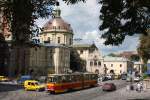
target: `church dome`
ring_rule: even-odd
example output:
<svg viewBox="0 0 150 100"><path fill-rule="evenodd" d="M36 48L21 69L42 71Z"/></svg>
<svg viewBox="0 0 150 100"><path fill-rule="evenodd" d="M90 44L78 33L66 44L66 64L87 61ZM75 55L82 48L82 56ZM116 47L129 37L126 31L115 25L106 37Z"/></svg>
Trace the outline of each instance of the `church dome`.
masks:
<svg viewBox="0 0 150 100"><path fill-rule="evenodd" d="M56 10L55 11L54 17L55 15L55 17L50 20L45 24L43 28L43 32L64 32L73 33L73 31L70 24L69 24L63 20L60 16L61 11L58 9Z"/></svg>

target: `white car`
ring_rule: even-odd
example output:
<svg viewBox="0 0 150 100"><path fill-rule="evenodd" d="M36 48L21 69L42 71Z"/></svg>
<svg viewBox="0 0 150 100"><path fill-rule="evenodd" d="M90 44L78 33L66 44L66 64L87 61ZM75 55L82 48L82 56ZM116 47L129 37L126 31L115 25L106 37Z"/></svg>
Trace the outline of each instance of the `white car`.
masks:
<svg viewBox="0 0 150 100"><path fill-rule="evenodd" d="M134 77L134 81L137 82L139 82L140 81L140 77Z"/></svg>
<svg viewBox="0 0 150 100"><path fill-rule="evenodd" d="M113 80L112 75L108 75L106 76L108 80L112 80L112 78Z"/></svg>

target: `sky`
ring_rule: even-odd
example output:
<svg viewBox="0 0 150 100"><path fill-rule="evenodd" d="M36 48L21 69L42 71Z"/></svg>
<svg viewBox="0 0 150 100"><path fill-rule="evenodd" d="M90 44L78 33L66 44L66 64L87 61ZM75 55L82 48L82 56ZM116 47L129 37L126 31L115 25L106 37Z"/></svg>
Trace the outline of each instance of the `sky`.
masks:
<svg viewBox="0 0 150 100"><path fill-rule="evenodd" d="M97 0L87 0L86 3L84 3L80 2L74 5L67 5L63 2L61 0L57 0L60 2L61 15L64 20L70 24L74 32L74 40L81 39L83 40L78 41L74 41L74 43L95 43L96 45L99 49L102 55L106 55L110 53L113 53L125 51L135 51L137 47L139 42L138 41L138 36L127 36L123 43L119 46L106 46L103 44L104 40L105 39L100 38L102 33L104 32L100 31L99 30L98 28L102 21L100 20L99 19L101 5L99 4L98 4ZM37 20L37 23L39 27L42 27L50 18L48 19L41 19Z"/></svg>

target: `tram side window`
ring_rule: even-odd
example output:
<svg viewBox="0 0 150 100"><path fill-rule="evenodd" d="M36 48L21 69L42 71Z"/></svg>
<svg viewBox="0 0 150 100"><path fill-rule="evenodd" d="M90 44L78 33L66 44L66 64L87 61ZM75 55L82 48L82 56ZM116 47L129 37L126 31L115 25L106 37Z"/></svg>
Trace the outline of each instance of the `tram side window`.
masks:
<svg viewBox="0 0 150 100"><path fill-rule="evenodd" d="M93 80L97 79L97 77L94 73L92 76L91 74L91 79Z"/></svg>
<svg viewBox="0 0 150 100"><path fill-rule="evenodd" d="M72 77L73 76L69 75L67 77L68 82L72 82Z"/></svg>
<svg viewBox="0 0 150 100"><path fill-rule="evenodd" d="M77 81L81 81L81 76L80 75L76 75L76 79Z"/></svg>
<svg viewBox="0 0 150 100"><path fill-rule="evenodd" d="M58 77L54 76L56 77L49 77L47 81L53 83L58 83Z"/></svg>
<svg viewBox="0 0 150 100"><path fill-rule="evenodd" d="M85 78L84 76L85 80L90 80L90 78L88 74L85 74Z"/></svg>
<svg viewBox="0 0 150 100"><path fill-rule="evenodd" d="M75 75L72 75L72 78L73 82L76 82L77 80Z"/></svg>
<svg viewBox="0 0 150 100"><path fill-rule="evenodd" d="M61 77L62 82L66 82L66 77L64 76Z"/></svg>

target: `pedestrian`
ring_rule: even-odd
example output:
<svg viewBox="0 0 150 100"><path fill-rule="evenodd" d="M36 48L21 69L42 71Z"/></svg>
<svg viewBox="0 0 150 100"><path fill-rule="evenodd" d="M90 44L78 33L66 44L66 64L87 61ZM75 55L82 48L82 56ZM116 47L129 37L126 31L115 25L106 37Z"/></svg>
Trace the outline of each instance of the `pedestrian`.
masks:
<svg viewBox="0 0 150 100"><path fill-rule="evenodd" d="M141 92L143 89L143 83L142 82L138 82L136 85L136 91Z"/></svg>

